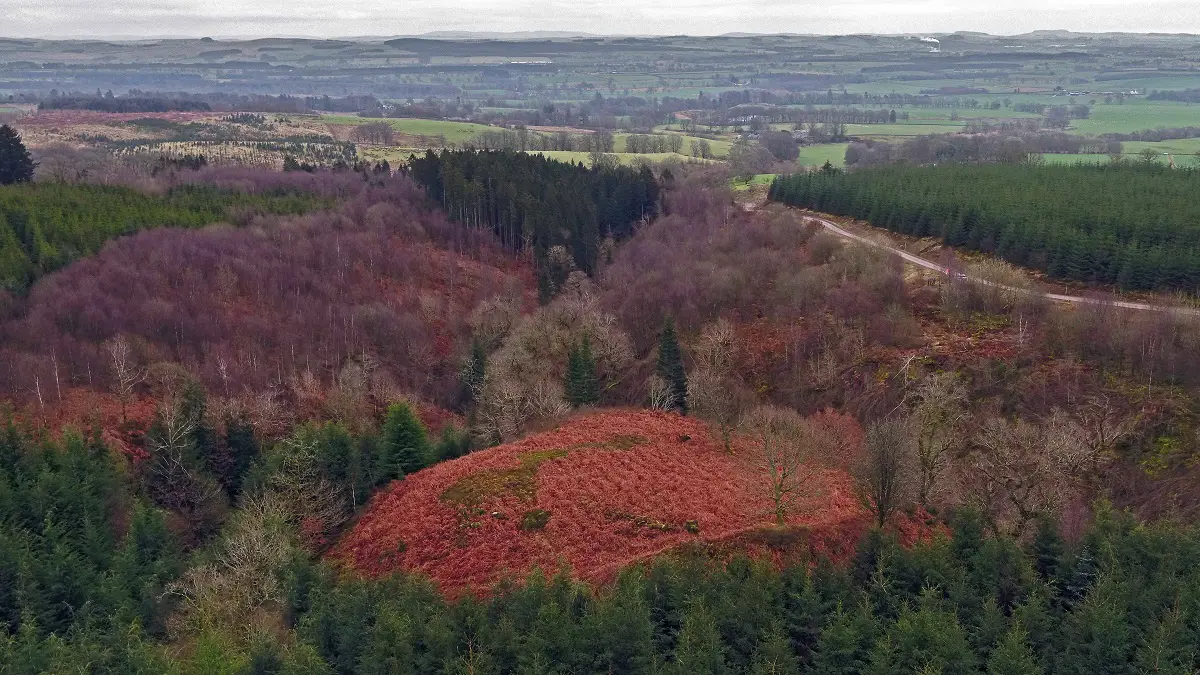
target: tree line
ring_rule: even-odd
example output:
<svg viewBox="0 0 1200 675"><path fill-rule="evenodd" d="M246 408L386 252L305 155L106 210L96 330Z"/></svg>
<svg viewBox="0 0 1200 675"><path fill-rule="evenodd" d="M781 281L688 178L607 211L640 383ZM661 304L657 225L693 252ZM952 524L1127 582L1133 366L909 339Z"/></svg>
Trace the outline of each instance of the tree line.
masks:
<svg viewBox="0 0 1200 675"><path fill-rule="evenodd" d="M892 143L870 139L853 142L846 148L845 161L847 167L862 168L897 163L905 163L917 165L996 163L1003 164L1038 163L1042 154L1107 154L1120 157L1123 148L1121 141L1089 136L1082 136L1059 131L1042 131L1016 130L980 125L967 134L944 134L915 137L905 141Z"/></svg>
<svg viewBox="0 0 1200 675"><path fill-rule="evenodd" d="M538 269L540 295L546 300L571 271L551 261L550 249L562 246L569 253L569 265L591 275L599 268L602 244L607 238L619 241L632 235L639 221L656 216L659 190L656 178L648 168L640 170L599 165L590 169L520 152L445 151L438 155L429 150L423 157L413 157L406 170L453 219L472 227L491 229L510 251L530 250Z"/></svg>
<svg viewBox="0 0 1200 675"><path fill-rule="evenodd" d="M377 109L382 104L372 95L352 95L343 97L319 96L306 96L251 94L224 92L173 92L130 89L125 95L117 96L110 91L102 94L98 90L93 94L52 90L49 95L38 99L39 110L60 110L67 109L122 113L185 111L238 111L284 113L305 113L315 110L334 112L355 112Z"/></svg>
<svg viewBox="0 0 1200 675"><path fill-rule="evenodd" d="M852 217L911 236L940 238L946 244L994 254L1011 263L1040 270L1057 279L1113 284L1128 290L1200 289L1200 236L1194 226L1200 212L1193 195L1196 172L1189 170L1173 170L1149 164L1137 165L1121 163L1101 166L949 165L918 167L896 165L851 172L821 172L776 178L770 192L772 200Z"/></svg>
<svg viewBox="0 0 1200 675"><path fill-rule="evenodd" d="M39 103L38 110L84 110L113 113L157 113L178 111L189 112L211 112L211 107L203 101L154 97L118 97L110 96L63 96L45 99Z"/></svg>

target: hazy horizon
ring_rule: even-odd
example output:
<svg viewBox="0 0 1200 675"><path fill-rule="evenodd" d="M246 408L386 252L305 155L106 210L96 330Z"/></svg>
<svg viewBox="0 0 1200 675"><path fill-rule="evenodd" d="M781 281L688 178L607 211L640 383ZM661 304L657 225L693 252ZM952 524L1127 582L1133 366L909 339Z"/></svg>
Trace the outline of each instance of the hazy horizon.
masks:
<svg viewBox="0 0 1200 675"><path fill-rule="evenodd" d="M972 0L838 0L831 3L818 0L689 0L659 6L632 0L493 0L475 0L386 3L346 0L335 5L317 0L295 0L284 7L259 0L117 0L101 5L90 0L0 0L0 13L7 18L0 37L66 39L266 38L271 37L316 38L376 37L444 32L507 33L588 33L598 35L717 35L731 33L794 34L911 34L974 31L1000 35L1022 34L1037 30L1068 30L1076 32L1200 33L1200 4L1191 0L1060 0L1050 3L1033 0L993 0L984 7Z"/></svg>

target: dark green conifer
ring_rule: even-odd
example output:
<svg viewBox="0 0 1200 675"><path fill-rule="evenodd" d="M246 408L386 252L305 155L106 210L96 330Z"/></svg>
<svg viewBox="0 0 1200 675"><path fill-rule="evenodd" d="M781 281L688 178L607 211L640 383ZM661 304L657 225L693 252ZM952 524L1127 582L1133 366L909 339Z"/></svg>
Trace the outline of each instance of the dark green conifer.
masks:
<svg viewBox="0 0 1200 675"><path fill-rule="evenodd" d="M389 407L382 434L381 445L376 467L376 484L400 478L407 474L416 472L429 464L429 445L426 430L409 405L403 401Z"/></svg>
<svg viewBox="0 0 1200 675"><path fill-rule="evenodd" d="M987 675L1042 675L1043 670L1037 662L1033 652L1029 645L1026 632L1018 623L1009 630L987 660Z"/></svg>
<svg viewBox="0 0 1200 675"><path fill-rule="evenodd" d="M688 405L687 394L688 382L681 351L676 333L673 319L668 317L666 321L660 337L657 367L657 374L669 385L673 398L674 408L684 415L688 413Z"/></svg>
<svg viewBox="0 0 1200 675"><path fill-rule="evenodd" d="M713 615L697 600L685 615L676 650L675 672L690 675L719 675L729 672L724 653L724 646Z"/></svg>
<svg viewBox="0 0 1200 675"><path fill-rule="evenodd" d="M596 363L591 351L589 338L585 336L582 341L573 345L568 354L568 365L565 380L565 390L568 402L575 407L593 405L599 401L599 386L596 370Z"/></svg>
<svg viewBox="0 0 1200 675"><path fill-rule="evenodd" d="M758 647L749 672L753 675L799 675L800 671L798 660L792 650L788 640L776 631L768 634Z"/></svg>
<svg viewBox="0 0 1200 675"><path fill-rule="evenodd" d="M7 125L0 125L0 185L5 185L33 181L35 165L30 154L21 140L15 129Z"/></svg>

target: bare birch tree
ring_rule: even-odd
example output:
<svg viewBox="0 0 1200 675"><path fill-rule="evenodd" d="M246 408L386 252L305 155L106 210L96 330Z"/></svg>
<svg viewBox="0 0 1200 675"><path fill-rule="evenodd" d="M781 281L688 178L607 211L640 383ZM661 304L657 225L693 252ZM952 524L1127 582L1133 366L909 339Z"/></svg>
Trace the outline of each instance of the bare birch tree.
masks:
<svg viewBox="0 0 1200 675"><path fill-rule="evenodd" d="M144 381L147 372L138 366L128 340L121 334L110 339L104 344L110 358L110 365L112 369L114 392L120 400L122 413L122 422L127 421L127 406L137 385Z"/></svg>

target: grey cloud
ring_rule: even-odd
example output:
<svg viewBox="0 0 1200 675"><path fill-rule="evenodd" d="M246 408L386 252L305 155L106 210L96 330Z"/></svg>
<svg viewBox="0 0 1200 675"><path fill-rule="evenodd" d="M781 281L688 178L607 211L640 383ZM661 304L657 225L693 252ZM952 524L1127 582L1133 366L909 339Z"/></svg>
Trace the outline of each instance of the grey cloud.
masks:
<svg viewBox="0 0 1200 675"><path fill-rule="evenodd" d="M1130 31L1200 32L1200 3L1192 0L897 0L684 0L677 2L630 0L397 0L385 3L371 0L292 0L286 4L261 0L0 0L0 36L129 36L180 35L261 36L279 34L325 37L371 34L411 34L436 30L576 30L597 33L676 34L718 34L730 31L824 33L980 30L996 33L1016 33L1042 28L1063 28L1087 31L1125 30Z"/></svg>

